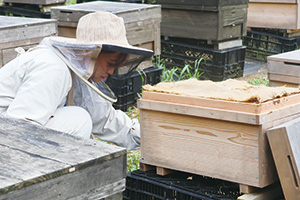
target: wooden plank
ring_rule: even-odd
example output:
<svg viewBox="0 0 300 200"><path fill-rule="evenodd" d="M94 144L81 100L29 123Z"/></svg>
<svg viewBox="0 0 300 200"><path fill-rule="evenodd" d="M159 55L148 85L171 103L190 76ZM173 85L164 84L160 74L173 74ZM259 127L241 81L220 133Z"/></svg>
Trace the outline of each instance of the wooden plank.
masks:
<svg viewBox="0 0 300 200"><path fill-rule="evenodd" d="M296 63L289 62L283 61L275 61L269 60L267 64L267 67L268 73L275 74L277 74L287 76L293 76L297 77L298 75L300 78L300 64ZM284 81L283 79L282 81Z"/></svg>
<svg viewBox="0 0 300 200"><path fill-rule="evenodd" d="M267 57L267 60L270 61L285 62L293 64L300 64L300 57L299 59L300 50L293 50L295 51L291 51L287 52L274 55L270 56Z"/></svg>
<svg viewBox="0 0 300 200"><path fill-rule="evenodd" d="M283 81L287 83L298 84L300 83L300 77L298 76L294 76L284 75L278 74L268 73L268 79L271 80L282 82L283 82Z"/></svg>
<svg viewBox="0 0 300 200"><path fill-rule="evenodd" d="M158 167L157 165L156 170L156 174L163 176L165 176L174 172L174 170L169 169L161 167Z"/></svg>
<svg viewBox="0 0 300 200"><path fill-rule="evenodd" d="M249 5L248 9L247 26L251 27L264 28L287 29L299 29L298 22L299 21L297 11L298 13L298 4L291 4L269 3L262 3L250 2ZM265 20L260 20L263 19Z"/></svg>
<svg viewBox="0 0 300 200"><path fill-rule="evenodd" d="M300 166L299 160L300 160L299 148L300 136L300 122L299 118L294 120L273 128L268 131L267 134L270 145L275 162L282 188L284 193L285 199L289 200L290 199L300 199L300 193L299 184L300 178L299 174Z"/></svg>
<svg viewBox="0 0 300 200"><path fill-rule="evenodd" d="M216 109L221 109L233 111L243 112L257 114L265 113L285 107L296 104L300 101L300 94L291 95L287 97L284 97L265 102L260 104L248 102L238 102L221 100L205 98L197 97L190 97L172 94L152 92L143 91L142 96L144 100L149 100L165 102L176 103L181 104L198 106L211 108Z"/></svg>
<svg viewBox="0 0 300 200"><path fill-rule="evenodd" d="M223 42L218 43L214 45L214 48L218 50L222 50L235 47L239 47L242 46L242 40L238 39L239 40L231 40Z"/></svg>
<svg viewBox="0 0 300 200"><path fill-rule="evenodd" d="M246 185L242 184L239 184L240 193L247 193L245 194L253 193L259 189L259 188Z"/></svg>
<svg viewBox="0 0 300 200"><path fill-rule="evenodd" d="M94 12L99 11L110 12L118 16L123 18L125 24L133 22L150 20L155 19L161 20L161 5L137 4L131 4L120 2L96 1L90 2L72 5L55 7L51 9L51 16L53 19L57 19L57 21L72 22L77 22L83 15Z"/></svg>
<svg viewBox="0 0 300 200"><path fill-rule="evenodd" d="M197 106L174 103L155 101L143 99L139 99L138 102L138 107L141 109L146 109L150 110L166 112L171 113L180 113L186 115L192 116L203 117L211 119L225 120L227 121L245 123L249 124L258 125L262 124L261 118L261 114L256 114L233 111L211 108Z"/></svg>
<svg viewBox="0 0 300 200"><path fill-rule="evenodd" d="M298 88L300 86L300 82L299 84L288 83L279 81L269 80L269 83L270 87L283 87L281 86L287 87L291 87Z"/></svg>
<svg viewBox="0 0 300 200"><path fill-rule="evenodd" d="M251 193L249 194L245 194L239 197L238 196L238 200L273 200L281 196L282 192L280 187L279 184L275 184L270 187L265 188L261 190L258 192Z"/></svg>
<svg viewBox="0 0 300 200"><path fill-rule="evenodd" d="M5 173L0 173L0 199L55 199L60 198L67 199L94 196L98 199L123 191L125 186L126 166L126 150L116 146L103 143L99 141L87 140L76 138L71 135L59 132L34 125L29 122L24 122L0 117L0 152L1 156L0 163L0 171Z"/></svg>
<svg viewBox="0 0 300 200"><path fill-rule="evenodd" d="M56 20L52 19L37 19L17 17L0 16L0 31L1 35L5 35L7 37L1 37L0 39L0 43L4 43L33 38L49 36L50 35L56 35L57 33L57 25Z"/></svg>
<svg viewBox="0 0 300 200"><path fill-rule="evenodd" d="M141 109L141 122L142 126L141 149L141 158L143 163L180 171L184 171L250 185L261 187L258 183L259 176L258 155L258 136L260 134L260 127L258 126L226 121L196 117L179 114L170 113L146 110Z"/></svg>

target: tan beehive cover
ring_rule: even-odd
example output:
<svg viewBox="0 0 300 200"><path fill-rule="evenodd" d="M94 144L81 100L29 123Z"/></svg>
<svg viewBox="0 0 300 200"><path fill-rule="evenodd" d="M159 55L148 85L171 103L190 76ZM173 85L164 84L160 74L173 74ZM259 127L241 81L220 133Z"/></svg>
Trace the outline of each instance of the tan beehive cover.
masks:
<svg viewBox="0 0 300 200"><path fill-rule="evenodd" d="M150 91L157 92L174 94L179 95L198 97L217 99L224 100L236 101L245 102L256 102L260 103L269 100L293 94L299 93L299 88L281 87L268 87L264 85L256 86L250 84L245 81L230 79L220 82L206 81L202 81L195 79L190 79L181 81L173 82L161 82L154 86L147 85L143 86L146 91Z"/></svg>

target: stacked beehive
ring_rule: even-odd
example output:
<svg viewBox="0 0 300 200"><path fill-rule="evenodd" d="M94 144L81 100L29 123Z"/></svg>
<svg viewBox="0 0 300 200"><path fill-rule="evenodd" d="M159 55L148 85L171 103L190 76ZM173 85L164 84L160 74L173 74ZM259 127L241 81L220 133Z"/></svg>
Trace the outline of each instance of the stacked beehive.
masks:
<svg viewBox="0 0 300 200"><path fill-rule="evenodd" d="M246 33L247 14L248 0L229 1L219 0L206 0L199 2L194 1L166 0L157 0L157 3L162 5L162 23L161 27L164 40L162 40L162 53L161 57L165 60L166 64L181 67L188 63L192 64L197 59L202 57L206 59L206 63L203 63L202 68L205 73L204 76L210 80L219 81L231 78L243 76L245 49L242 45L241 39Z"/></svg>
<svg viewBox="0 0 300 200"><path fill-rule="evenodd" d="M51 18L58 20L58 35L60 36L76 38L76 29L78 21L83 15L94 12L99 11L111 12L124 19L127 37L130 44L136 46L153 50L155 55L160 55L161 51L160 27L161 19L161 7L158 5L154 5L118 2L100 1L96 1L92 2L82 3L74 5L54 7L51 10ZM161 69L153 66L151 58L149 58L141 63L137 69L144 70L145 73L134 72L130 77L120 77L126 69L121 68L115 71L115 75L110 80L109 84L119 99L114 105L116 109L126 110L131 106L135 104L138 97L138 93L141 92L143 81L141 80L146 80L146 83L153 84L158 83L160 80Z"/></svg>
<svg viewBox="0 0 300 200"><path fill-rule="evenodd" d="M43 38L49 36L53 35L57 35L57 24L56 20L50 19L39 19L18 17L0 16L0 35L4 37L0 37L0 68L7 63L13 59L17 56L17 52L14 49L18 47L22 47L26 50L37 45Z"/></svg>
<svg viewBox="0 0 300 200"><path fill-rule="evenodd" d="M296 50L300 43L300 35L299 4L299 0L249 0L248 17L248 29L247 35L244 39L244 45L247 46L246 57L252 58L258 60L267 61L267 56L286 52Z"/></svg>

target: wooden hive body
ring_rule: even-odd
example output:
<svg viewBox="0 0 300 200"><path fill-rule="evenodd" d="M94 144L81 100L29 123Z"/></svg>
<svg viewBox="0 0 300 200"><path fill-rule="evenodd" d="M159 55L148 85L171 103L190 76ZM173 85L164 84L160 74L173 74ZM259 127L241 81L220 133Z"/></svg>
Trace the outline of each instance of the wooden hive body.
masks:
<svg viewBox="0 0 300 200"><path fill-rule="evenodd" d="M247 20L247 26L250 27L262 28L285 29L289 29L291 30L296 29L300 29L299 10L299 0L250 0L249 3L248 13Z"/></svg>
<svg viewBox="0 0 300 200"><path fill-rule="evenodd" d="M292 51L275 55L266 57L268 61L267 64L268 74L268 78L270 81L270 86L283 86L285 85L291 87L299 87L300 83L300 50L294 50L296 51Z"/></svg>
<svg viewBox="0 0 300 200"><path fill-rule="evenodd" d="M42 19L28 18L18 17L0 16L0 35L4 37L0 37L0 68L8 62L15 58L18 55L14 48L22 47L26 50L37 45L43 38L48 36L57 35L57 21L52 19Z"/></svg>
<svg viewBox="0 0 300 200"><path fill-rule="evenodd" d="M207 40L211 42L216 42L224 40L240 38L246 34L247 20L247 13L248 1L243 0L227 1L220 0L208 1L207 0L199 2L193 1L185 1L159 0L156 2L162 5L162 35L169 37L191 38L192 39Z"/></svg>
<svg viewBox="0 0 300 200"><path fill-rule="evenodd" d="M266 135L266 131L274 126L278 125L300 116L300 95L298 94L270 101L260 104L235 102L200 98L196 98L167 94L151 92L143 92L143 98L138 101L138 105L140 109L141 131L141 163L175 170L184 171L217 178L251 186L263 188L277 180L277 176L275 167L267 140Z"/></svg>
<svg viewBox="0 0 300 200"><path fill-rule="evenodd" d="M44 200L53 199L100 199L116 195L123 192L125 188L126 166L126 149L98 141L80 139L68 134L56 131L32 124L28 122L19 121L0 117L0 155L1 153L0 166L0 199Z"/></svg>

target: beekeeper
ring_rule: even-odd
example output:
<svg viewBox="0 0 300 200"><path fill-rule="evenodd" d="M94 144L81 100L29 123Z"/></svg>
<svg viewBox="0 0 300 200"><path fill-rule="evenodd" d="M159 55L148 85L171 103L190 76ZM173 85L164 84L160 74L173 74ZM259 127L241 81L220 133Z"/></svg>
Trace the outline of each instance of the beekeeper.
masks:
<svg viewBox="0 0 300 200"><path fill-rule="evenodd" d="M113 14L105 12L95 12L84 16L79 20L76 34L76 38L54 37L47 37L36 47L27 51L8 63L0 69L0 115L30 122L49 128L71 134L78 137L91 138L91 133L103 140L112 142L128 149L137 149L140 144L140 126L137 120L131 120L123 111L113 109L112 102L116 101L115 96L105 82L116 68L126 66L129 71L134 70L141 61L153 55L152 51L132 46L128 43L123 19ZM73 99L75 106L67 106L68 95L73 84ZM75 74L72 79L72 73Z"/></svg>

